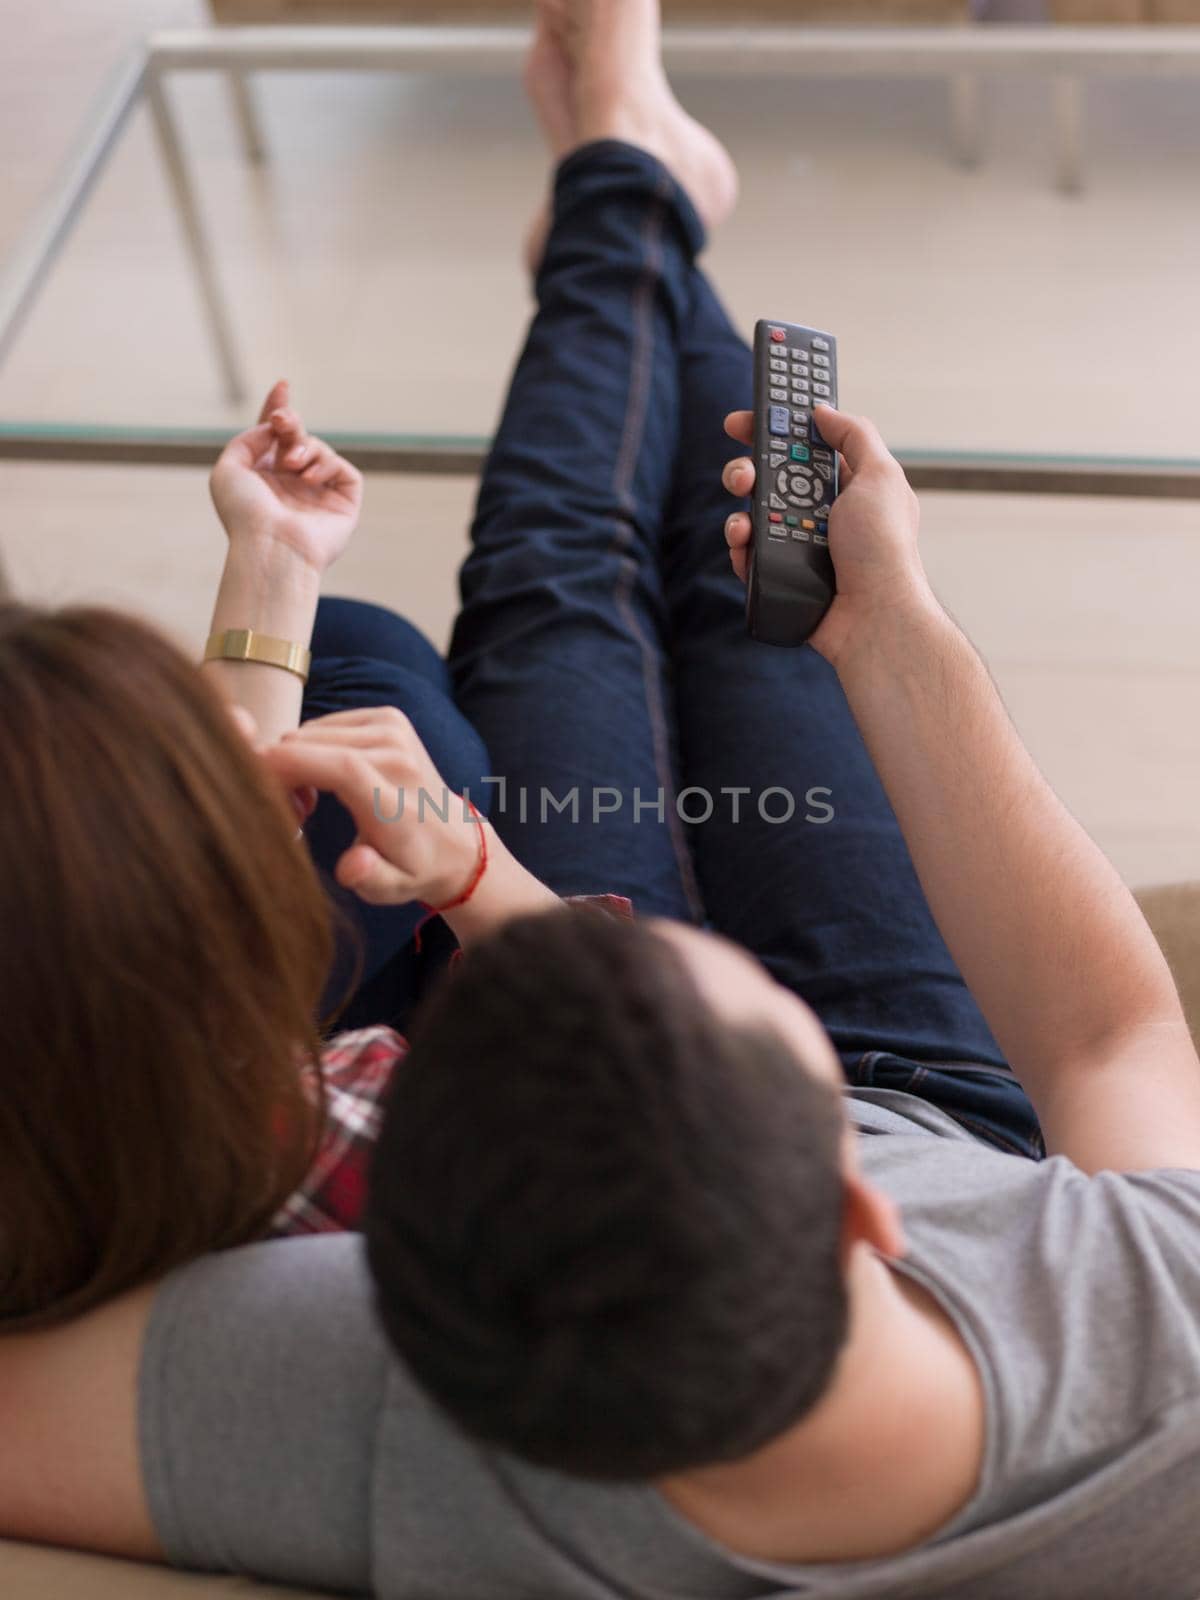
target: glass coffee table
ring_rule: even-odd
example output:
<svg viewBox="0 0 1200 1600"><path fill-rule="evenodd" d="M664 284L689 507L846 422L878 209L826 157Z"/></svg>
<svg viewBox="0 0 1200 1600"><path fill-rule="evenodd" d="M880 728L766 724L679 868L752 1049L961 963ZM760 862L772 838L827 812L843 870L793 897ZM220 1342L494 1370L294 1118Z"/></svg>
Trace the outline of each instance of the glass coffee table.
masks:
<svg viewBox="0 0 1200 1600"><path fill-rule="evenodd" d="M313 423L374 470L463 473L477 470L531 302L519 257L524 226L546 189L546 161L519 88L520 29L225 29L154 37L113 79L58 190L0 281L0 455L12 459L204 462L278 374L290 375ZM710 250L709 266L743 329L764 314L831 327L840 335L844 402L877 418L919 487L1189 497L1200 495L1200 327L1192 302L1200 271L1200 215L1184 198L1196 192L1200 123L1192 82L1200 66L1200 29L933 28L836 30L764 28L675 30L667 54L688 104L726 137L743 175L741 210ZM252 84L261 149L248 152L230 84ZM1085 86L1095 114L1081 122Z"/></svg>

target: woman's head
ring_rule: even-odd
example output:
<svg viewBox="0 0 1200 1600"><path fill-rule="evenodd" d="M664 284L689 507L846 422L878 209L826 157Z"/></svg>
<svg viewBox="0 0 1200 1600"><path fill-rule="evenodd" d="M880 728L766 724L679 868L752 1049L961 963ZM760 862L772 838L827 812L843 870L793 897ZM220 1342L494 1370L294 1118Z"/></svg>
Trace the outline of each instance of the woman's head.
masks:
<svg viewBox="0 0 1200 1600"><path fill-rule="evenodd" d="M317 1049L313 1018L332 948L325 901L282 795L275 792L223 702L186 658L153 629L128 617L97 609L42 610L0 604L0 1008L0 1328L70 1315L198 1254L253 1238L299 1181L311 1156L316 1120L298 1066Z"/></svg>

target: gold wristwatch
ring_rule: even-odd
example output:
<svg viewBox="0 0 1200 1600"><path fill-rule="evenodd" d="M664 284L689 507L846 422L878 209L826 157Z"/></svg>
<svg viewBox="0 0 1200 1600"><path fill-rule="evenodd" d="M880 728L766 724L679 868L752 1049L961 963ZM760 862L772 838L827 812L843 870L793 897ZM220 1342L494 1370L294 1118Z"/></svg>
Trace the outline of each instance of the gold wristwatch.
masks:
<svg viewBox="0 0 1200 1600"><path fill-rule="evenodd" d="M251 661L277 667L292 673L307 682L312 659L310 650L296 643L261 634L249 629L232 629L215 632L208 638L203 660Z"/></svg>

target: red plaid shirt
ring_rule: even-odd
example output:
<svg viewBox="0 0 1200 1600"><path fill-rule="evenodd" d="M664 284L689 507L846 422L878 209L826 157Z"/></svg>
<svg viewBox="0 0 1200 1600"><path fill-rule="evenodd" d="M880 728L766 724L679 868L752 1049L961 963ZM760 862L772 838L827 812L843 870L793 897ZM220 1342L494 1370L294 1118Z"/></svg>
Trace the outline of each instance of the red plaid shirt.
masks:
<svg viewBox="0 0 1200 1600"><path fill-rule="evenodd" d="M381 1128L384 1099L395 1068L407 1052L407 1042L390 1027L380 1026L337 1035L322 1055L326 1108L325 1124L315 1160L304 1182L279 1211L272 1224L271 1236L350 1231L360 1228L366 1201L367 1175L371 1153Z"/></svg>
<svg viewBox="0 0 1200 1600"><path fill-rule="evenodd" d="M390 1027L377 1026L336 1036L322 1055L327 1117L316 1156L307 1178L276 1215L269 1232L272 1237L358 1230L363 1222L370 1157L382 1123L384 1101L394 1070L407 1054L408 1043ZM576 897L620 918L633 916L631 902L618 896Z"/></svg>

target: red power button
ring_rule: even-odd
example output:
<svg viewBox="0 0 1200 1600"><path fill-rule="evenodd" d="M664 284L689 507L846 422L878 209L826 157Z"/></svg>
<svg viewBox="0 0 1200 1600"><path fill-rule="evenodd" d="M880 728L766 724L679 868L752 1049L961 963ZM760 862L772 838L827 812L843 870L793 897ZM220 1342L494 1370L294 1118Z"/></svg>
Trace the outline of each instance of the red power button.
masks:
<svg viewBox="0 0 1200 1600"><path fill-rule="evenodd" d="M779 343L785 342L786 338L786 331L781 328L772 328L770 331L770 338L772 342Z"/></svg>

